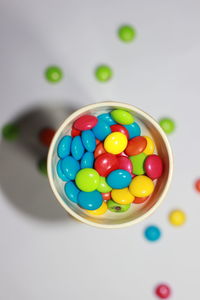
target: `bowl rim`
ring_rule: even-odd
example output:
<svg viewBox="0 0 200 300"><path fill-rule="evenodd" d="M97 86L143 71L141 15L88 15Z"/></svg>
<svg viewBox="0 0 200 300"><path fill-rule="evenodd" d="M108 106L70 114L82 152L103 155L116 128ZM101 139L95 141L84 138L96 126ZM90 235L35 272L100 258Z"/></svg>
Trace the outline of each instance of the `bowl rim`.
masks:
<svg viewBox="0 0 200 300"><path fill-rule="evenodd" d="M163 130L160 126L157 121L148 114L142 110L130 104L114 101L105 101L103 102L99 102L87 105L84 106L74 112L68 117L64 121L60 126L56 132L53 138L48 152L47 163L47 170L49 182L52 190L57 200L66 211L72 216L79 221L92 226L102 228L121 228L130 226L142 221L148 217L156 210L163 200L169 188L171 182L173 170L173 157L171 147L168 140L166 135ZM165 186L158 200L147 212L135 219L131 221L126 222L119 224L110 224L96 223L83 217L79 215L64 202L62 198L57 191L53 178L51 164L53 156L53 152L58 138L67 125L69 123L75 118L82 114L86 111L98 108L105 107L103 106L108 106L119 107L127 109L137 113L147 120L153 125L163 138L168 153L169 161L169 171L167 181Z"/></svg>

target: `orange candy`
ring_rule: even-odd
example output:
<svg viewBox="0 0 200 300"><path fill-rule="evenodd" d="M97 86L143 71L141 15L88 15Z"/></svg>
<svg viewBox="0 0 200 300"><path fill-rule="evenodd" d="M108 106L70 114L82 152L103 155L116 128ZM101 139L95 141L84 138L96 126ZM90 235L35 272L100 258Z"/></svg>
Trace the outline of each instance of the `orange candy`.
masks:
<svg viewBox="0 0 200 300"><path fill-rule="evenodd" d="M111 199L111 192L107 192L109 193L101 193L101 194L103 198L103 200L107 200L106 201Z"/></svg>
<svg viewBox="0 0 200 300"><path fill-rule="evenodd" d="M144 137L140 136L138 136L128 141L128 144L125 150L125 152L128 156L132 156L137 155L143 152L147 145L147 141Z"/></svg>

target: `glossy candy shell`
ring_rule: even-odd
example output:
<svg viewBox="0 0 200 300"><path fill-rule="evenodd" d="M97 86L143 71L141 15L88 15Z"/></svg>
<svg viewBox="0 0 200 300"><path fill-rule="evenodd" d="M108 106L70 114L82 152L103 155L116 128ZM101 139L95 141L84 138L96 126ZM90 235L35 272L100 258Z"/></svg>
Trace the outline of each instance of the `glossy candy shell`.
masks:
<svg viewBox="0 0 200 300"><path fill-rule="evenodd" d="M97 123L98 121L97 117L96 117L92 115L84 115L82 116L75 121L73 127L81 131L86 130L92 129Z"/></svg>
<svg viewBox="0 0 200 300"><path fill-rule="evenodd" d="M157 155L154 154L147 157L144 163L144 168L147 175L149 177L154 180L155 179L157 179L162 175L163 171L163 164L161 158Z"/></svg>
<svg viewBox="0 0 200 300"><path fill-rule="evenodd" d="M78 196L78 202L79 206L80 206L85 209L90 210L95 210L99 208L102 204L103 200L102 201L102 196L99 191L94 190L96 191L88 192L81 191Z"/></svg>
<svg viewBox="0 0 200 300"><path fill-rule="evenodd" d="M66 182L64 189L67 197L73 202L77 203L78 199L78 195L80 191L76 186L74 182L70 181L67 184Z"/></svg>
<svg viewBox="0 0 200 300"><path fill-rule="evenodd" d="M92 130L95 136L98 140L103 141L111 132L110 126L104 121L100 119L99 119L97 124L96 125Z"/></svg>
<svg viewBox="0 0 200 300"><path fill-rule="evenodd" d="M100 176L107 177L110 172L116 170L118 167L118 160L116 156L112 154L108 153L105 153L97 157L96 161L95 159L94 168L96 169Z"/></svg>
<svg viewBox="0 0 200 300"><path fill-rule="evenodd" d="M109 185L111 187L115 189L122 189L129 186L130 182L131 182L132 178L131 174L127 171L122 169L118 169L114 171L113 171L109 174L107 178L107 182Z"/></svg>
<svg viewBox="0 0 200 300"><path fill-rule="evenodd" d="M71 146L71 151L72 155L76 160L80 160L82 157L84 153L84 147L80 136L77 136L73 138Z"/></svg>
<svg viewBox="0 0 200 300"><path fill-rule="evenodd" d="M136 137L128 141L128 144L126 148L125 152L128 156L132 156L137 155L143 152L146 147L147 143L147 141L144 137L140 136L139 136L137 137Z"/></svg>
<svg viewBox="0 0 200 300"><path fill-rule="evenodd" d="M80 167L79 162L71 156L68 156L62 160L61 163L61 169L66 177L70 179L70 180L74 180L78 171L79 171Z"/></svg>
<svg viewBox="0 0 200 300"><path fill-rule="evenodd" d="M87 131L82 131L82 135L81 136L83 145L87 151L92 152L95 150L96 146L96 140L94 134L91 130L85 130Z"/></svg>
<svg viewBox="0 0 200 300"><path fill-rule="evenodd" d="M60 158L63 158L69 155L71 150L71 146L72 138L71 136L64 136L60 141L57 148L57 153Z"/></svg>

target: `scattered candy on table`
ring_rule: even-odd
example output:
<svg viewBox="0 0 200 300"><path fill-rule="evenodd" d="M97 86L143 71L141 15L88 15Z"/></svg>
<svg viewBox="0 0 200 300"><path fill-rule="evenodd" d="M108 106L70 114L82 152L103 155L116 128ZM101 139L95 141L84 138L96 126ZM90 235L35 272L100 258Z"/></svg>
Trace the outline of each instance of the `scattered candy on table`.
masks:
<svg viewBox="0 0 200 300"><path fill-rule="evenodd" d="M197 192L200 192L200 179L197 179L195 182L195 187Z"/></svg>
<svg viewBox="0 0 200 300"><path fill-rule="evenodd" d="M155 289L155 293L157 297L161 299L165 299L169 298L171 294L171 290L169 286L170 285L164 284L159 284Z"/></svg>
<svg viewBox="0 0 200 300"><path fill-rule="evenodd" d="M175 123L172 119L168 118L164 118L160 119L159 123L163 130L166 134L172 134L170 133L174 132L175 128Z"/></svg>
<svg viewBox="0 0 200 300"><path fill-rule="evenodd" d="M60 81L63 77L63 73L60 67L56 66L51 66L47 68L45 72L45 76L48 81L52 83L56 83Z"/></svg>
<svg viewBox="0 0 200 300"><path fill-rule="evenodd" d="M127 42L132 42L134 39L136 35L136 32L134 28L130 25L124 25L120 27L118 31L118 35L120 39L124 42L129 43Z"/></svg>
<svg viewBox="0 0 200 300"><path fill-rule="evenodd" d="M106 82L110 80L112 77L113 73L110 67L106 65L100 65L102 66L98 66L95 71L96 78L100 81L102 82Z"/></svg>
<svg viewBox="0 0 200 300"><path fill-rule="evenodd" d="M46 157L45 159L41 159L38 164L38 166L40 173L46 176L47 176L47 162Z"/></svg>
<svg viewBox="0 0 200 300"><path fill-rule="evenodd" d="M169 222L174 226L179 226L183 225L186 221L186 214L181 210L174 210L170 212L169 217Z"/></svg>
<svg viewBox="0 0 200 300"><path fill-rule="evenodd" d="M145 238L151 242L154 242L158 240L161 236L161 232L159 228L156 226L153 225L149 226L145 229L144 234Z"/></svg>
<svg viewBox="0 0 200 300"><path fill-rule="evenodd" d="M8 124L6 124L2 129L2 135L4 139L11 141L16 140L19 136L20 131L18 126L14 124L10 123Z"/></svg>
<svg viewBox="0 0 200 300"><path fill-rule="evenodd" d="M54 136L55 132L55 130L51 128L46 128L42 129L39 133L39 139L42 144L47 147L49 147Z"/></svg>
<svg viewBox="0 0 200 300"><path fill-rule="evenodd" d="M72 124L71 135L66 135L61 138L58 144L57 149L58 162L56 167L58 177L65 183L64 190L67 198L78 205L88 213L93 216L100 216L108 212L122 213L128 211L132 205L141 205L149 200L154 190L156 180L162 176L164 167L162 162L162 158L155 152L155 145L153 139L148 136L141 136L141 130L139 125L135 120L131 112L119 108L96 116L91 114L81 116ZM152 226L146 229L145 234L149 240L154 241L159 238L160 232L157 227Z"/></svg>

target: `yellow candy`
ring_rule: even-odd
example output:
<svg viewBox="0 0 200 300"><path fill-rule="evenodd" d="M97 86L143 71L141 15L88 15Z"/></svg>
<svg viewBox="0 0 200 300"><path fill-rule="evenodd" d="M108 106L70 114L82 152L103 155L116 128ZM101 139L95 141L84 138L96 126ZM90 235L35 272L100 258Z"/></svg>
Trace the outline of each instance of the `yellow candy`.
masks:
<svg viewBox="0 0 200 300"><path fill-rule="evenodd" d="M135 198L129 191L128 188L124 188L122 189L113 189L111 192L111 196L114 201L120 204L129 204L133 202Z"/></svg>
<svg viewBox="0 0 200 300"><path fill-rule="evenodd" d="M144 153L147 155L149 155L153 154L155 147L153 140L149 137L148 136L144 136L147 142L147 145L143 152Z"/></svg>
<svg viewBox="0 0 200 300"><path fill-rule="evenodd" d="M153 192L154 188L154 184L152 180L148 177L144 175L140 175L135 177L134 177L132 181L129 186L129 189L130 193L136 197L146 197L150 195Z"/></svg>
<svg viewBox="0 0 200 300"><path fill-rule="evenodd" d="M103 201L102 205L97 209L95 210L86 210L88 214L89 213L91 215L97 215L95 216L99 215L103 215L107 210L107 206L106 202Z"/></svg>
<svg viewBox="0 0 200 300"><path fill-rule="evenodd" d="M169 215L169 220L172 225L176 226L180 226L184 224L186 220L186 216L184 212L180 210L173 210Z"/></svg>
<svg viewBox="0 0 200 300"><path fill-rule="evenodd" d="M128 141L126 136L120 132L114 132L107 136L104 142L104 147L107 152L113 154L118 154L124 151L127 145Z"/></svg>

